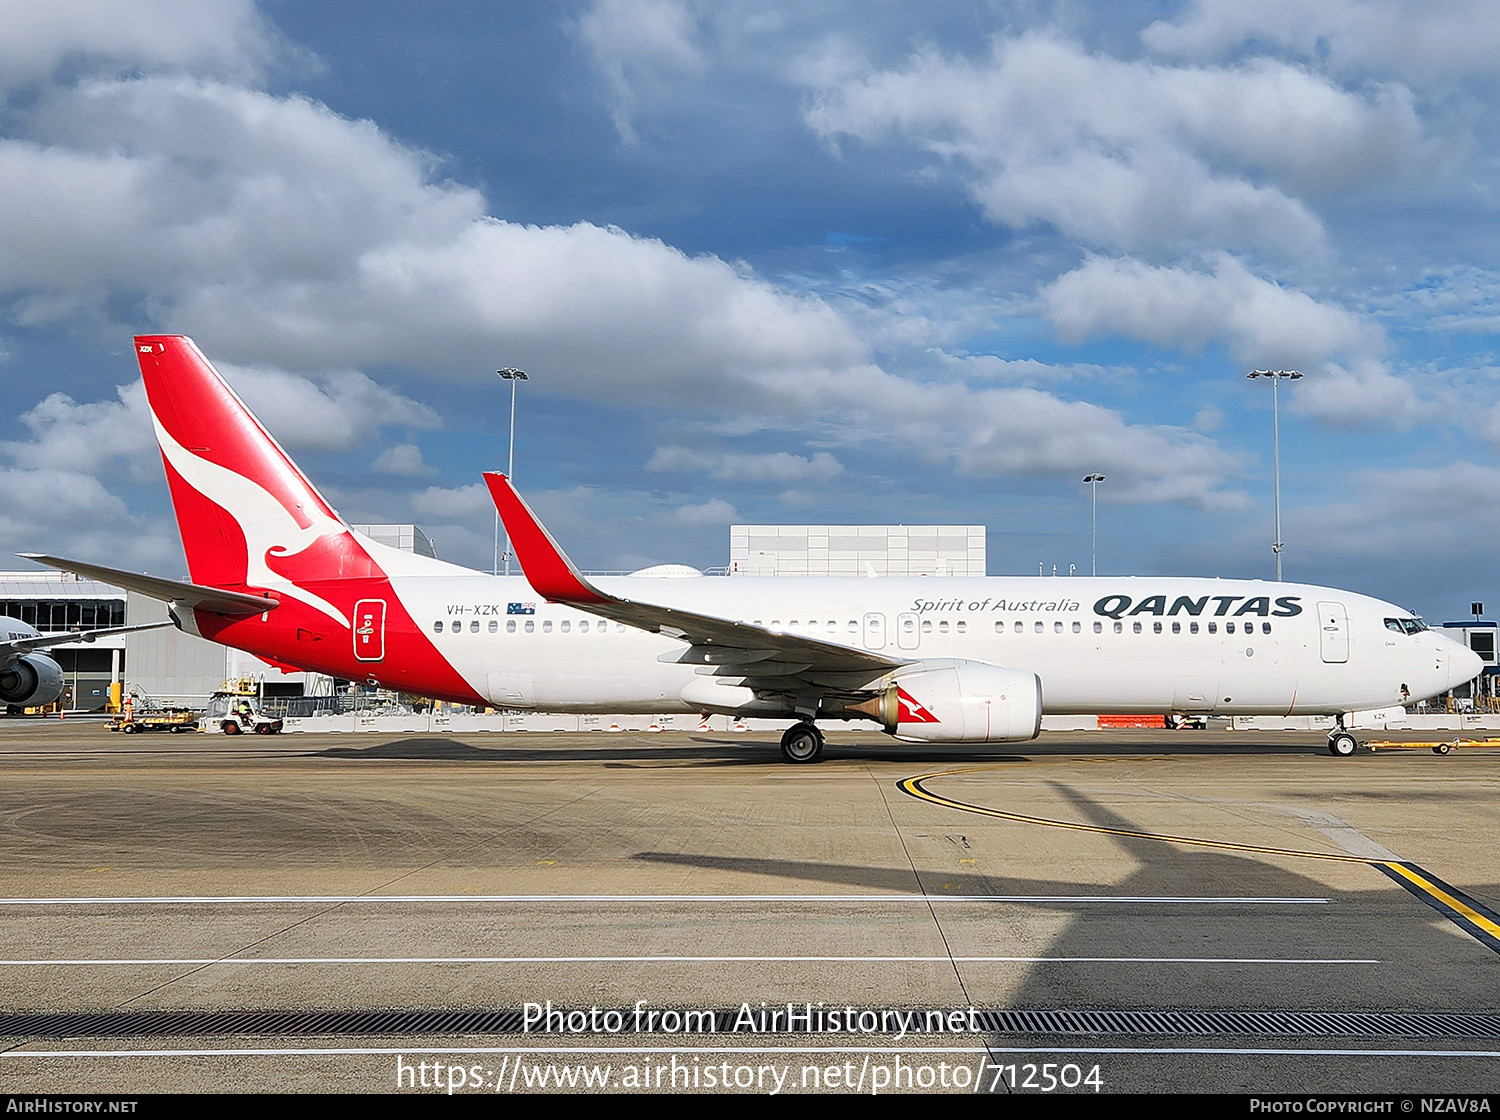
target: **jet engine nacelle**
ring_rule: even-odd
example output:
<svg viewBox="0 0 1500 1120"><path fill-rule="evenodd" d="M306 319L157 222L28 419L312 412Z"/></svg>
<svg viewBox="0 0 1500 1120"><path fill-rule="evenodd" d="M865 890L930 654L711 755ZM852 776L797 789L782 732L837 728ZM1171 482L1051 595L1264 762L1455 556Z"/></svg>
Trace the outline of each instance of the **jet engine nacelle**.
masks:
<svg viewBox="0 0 1500 1120"><path fill-rule="evenodd" d="M32 654L19 658L0 670L0 703L21 707L41 706L53 703L61 696L64 684L63 672L53 659L39 654Z"/></svg>
<svg viewBox="0 0 1500 1120"><path fill-rule="evenodd" d="M930 742L996 742L1030 740L1039 734L1042 710L1041 679L1034 673L968 660L925 661L897 671L882 694L874 700L850 709L878 718L888 732L903 740Z"/></svg>

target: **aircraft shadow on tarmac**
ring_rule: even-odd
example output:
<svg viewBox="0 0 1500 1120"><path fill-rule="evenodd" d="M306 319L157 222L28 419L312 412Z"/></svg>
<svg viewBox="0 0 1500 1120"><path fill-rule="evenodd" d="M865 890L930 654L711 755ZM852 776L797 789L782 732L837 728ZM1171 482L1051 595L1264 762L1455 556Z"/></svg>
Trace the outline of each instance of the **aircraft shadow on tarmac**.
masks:
<svg viewBox="0 0 1500 1120"><path fill-rule="evenodd" d="M996 907L992 919L942 905L933 913L954 956L1038 956L1005 1001L1013 1007L1208 1007L1356 1008L1474 1006L1473 971L1487 951L1410 895L1379 884L1383 876L1373 867L1356 873L1371 876L1370 890L1342 891L1280 865L1287 857L1253 856L1115 834L1101 834L1132 858L1135 870L1121 881L1093 882L965 872L682 853L640 852L637 860L938 897L994 895L1037 899L1019 904L1066 916L1060 929L1041 944L1016 939L1025 923L1007 903L977 903ZM1069 786L1051 783L1090 824L1109 829L1149 832ZM1148 899L1329 899L1329 904L1170 903ZM1387 967L1328 963L1336 959L1379 961ZM978 847L964 853L996 863L995 854ZM1480 898L1492 896L1493 887L1468 888ZM1083 901L1089 895L1142 901ZM976 972L975 964L961 963L959 974Z"/></svg>
<svg viewBox="0 0 1500 1120"><path fill-rule="evenodd" d="M640 736L601 736L585 745L566 744L535 746L478 746L465 740L445 735L393 739L363 747L338 746L306 752L305 756L350 759L456 760L468 762L601 761L607 766L657 762L705 766L783 765L776 740L695 737L665 740L653 735L644 743ZM830 744L825 754L826 760L895 761L923 764L1023 762L1029 758L1019 755L998 755L951 748L905 748L893 751L882 743L870 751L846 744Z"/></svg>

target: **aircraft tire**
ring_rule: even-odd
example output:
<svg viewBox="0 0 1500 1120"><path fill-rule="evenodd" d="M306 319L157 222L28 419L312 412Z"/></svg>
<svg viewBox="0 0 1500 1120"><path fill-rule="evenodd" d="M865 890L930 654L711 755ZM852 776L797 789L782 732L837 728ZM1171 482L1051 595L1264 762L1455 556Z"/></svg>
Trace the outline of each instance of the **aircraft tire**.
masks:
<svg viewBox="0 0 1500 1120"><path fill-rule="evenodd" d="M1330 736L1328 740L1328 749L1330 754L1339 757L1350 757L1356 752L1358 744L1355 738L1347 732L1339 732Z"/></svg>
<svg viewBox="0 0 1500 1120"><path fill-rule="evenodd" d="M782 755L785 761L795 764L809 764L818 762L821 758L824 746L824 738L820 730L811 722L804 721L795 724L783 734L780 745Z"/></svg>

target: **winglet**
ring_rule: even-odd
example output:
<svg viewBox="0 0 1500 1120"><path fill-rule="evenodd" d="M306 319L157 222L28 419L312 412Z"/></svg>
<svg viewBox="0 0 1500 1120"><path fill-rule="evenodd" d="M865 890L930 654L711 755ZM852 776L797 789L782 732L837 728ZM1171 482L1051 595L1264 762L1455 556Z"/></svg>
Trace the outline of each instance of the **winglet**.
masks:
<svg viewBox="0 0 1500 1120"><path fill-rule="evenodd" d="M503 473L485 472L484 477L526 578L536 592L550 601L578 604L600 604L612 601L611 597L594 588L579 572Z"/></svg>

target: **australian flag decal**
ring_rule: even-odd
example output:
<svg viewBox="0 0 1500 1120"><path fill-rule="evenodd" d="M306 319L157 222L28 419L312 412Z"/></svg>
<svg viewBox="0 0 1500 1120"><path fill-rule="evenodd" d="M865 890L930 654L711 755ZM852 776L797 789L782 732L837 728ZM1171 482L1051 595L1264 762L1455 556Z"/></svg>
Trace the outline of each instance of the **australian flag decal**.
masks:
<svg viewBox="0 0 1500 1120"><path fill-rule="evenodd" d="M536 602L525 603L517 602L512 602L508 604L507 611L507 615L534 615L536 612Z"/></svg>

